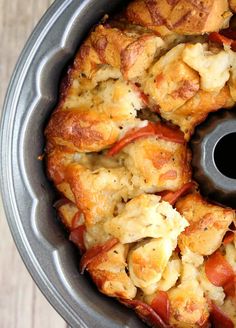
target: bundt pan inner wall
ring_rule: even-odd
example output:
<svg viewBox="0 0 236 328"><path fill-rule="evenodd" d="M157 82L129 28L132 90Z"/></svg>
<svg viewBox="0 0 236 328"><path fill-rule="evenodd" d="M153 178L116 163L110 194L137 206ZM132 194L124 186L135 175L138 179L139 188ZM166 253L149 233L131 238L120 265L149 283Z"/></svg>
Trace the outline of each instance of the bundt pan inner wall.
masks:
<svg viewBox="0 0 236 328"><path fill-rule="evenodd" d="M90 282L88 278L80 275L78 268L79 261L78 254L72 244L67 240L65 232L56 218L56 213L52 207L55 198L55 194L45 175L43 163L36 158L43 153L44 143L43 130L50 114L57 101L58 89L60 77L64 67L74 55L80 43L90 28L107 12L114 10L123 1L89 0L82 1L74 0L59 0L54 3L37 26L23 51L16 67L7 93L1 125L1 179L2 195L7 218L18 249L26 265L37 284L49 301L72 327L102 327L106 328L133 327L145 327L134 313L113 300L102 296Z"/></svg>

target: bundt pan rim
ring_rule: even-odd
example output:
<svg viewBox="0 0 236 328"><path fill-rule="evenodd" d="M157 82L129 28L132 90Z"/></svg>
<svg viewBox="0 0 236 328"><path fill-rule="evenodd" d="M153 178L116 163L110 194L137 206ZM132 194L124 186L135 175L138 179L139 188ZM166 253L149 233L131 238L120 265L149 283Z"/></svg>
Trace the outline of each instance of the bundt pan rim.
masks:
<svg viewBox="0 0 236 328"><path fill-rule="evenodd" d="M132 328L144 327L143 323L136 317L134 313L113 300L102 296L85 277L80 276L78 270L78 255L69 241L56 218L56 213L52 208L54 193L45 176L43 164L37 157L43 153L44 144L43 131L47 120L57 100L58 87L61 74L66 63L72 59L79 44L88 31L105 13L110 11L123 2L119 0L110 1L106 0L84 0L80 1L72 0L57 0L49 9L34 30L23 51L14 70L5 100L1 124L0 160L1 192L6 215L11 232L19 252L32 277L48 300L71 327L93 328L97 327L112 328L119 328L123 327Z"/></svg>

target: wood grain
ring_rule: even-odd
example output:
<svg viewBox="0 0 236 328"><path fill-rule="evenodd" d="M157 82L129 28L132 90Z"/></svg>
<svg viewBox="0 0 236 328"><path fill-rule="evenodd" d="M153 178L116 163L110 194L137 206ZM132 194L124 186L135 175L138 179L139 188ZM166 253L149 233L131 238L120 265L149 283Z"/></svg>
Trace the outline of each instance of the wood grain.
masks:
<svg viewBox="0 0 236 328"><path fill-rule="evenodd" d="M34 283L26 269L16 249L9 231L4 214L1 199L0 202L0 229L1 233L0 244L0 284L1 288L0 297L0 328L66 328L67 324L57 313L45 299ZM0 51L0 79L1 83L0 90L0 109L2 108L3 100L9 80L17 59L23 47L33 28L46 10L53 1L51 0L42 0L38 1L32 0L0 0L0 38L1 42Z"/></svg>

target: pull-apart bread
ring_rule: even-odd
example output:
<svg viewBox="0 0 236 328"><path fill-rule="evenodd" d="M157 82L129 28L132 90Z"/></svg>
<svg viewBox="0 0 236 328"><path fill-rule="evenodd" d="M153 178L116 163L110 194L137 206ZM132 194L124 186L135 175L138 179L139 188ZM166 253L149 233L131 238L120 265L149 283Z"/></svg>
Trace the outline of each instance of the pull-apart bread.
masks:
<svg viewBox="0 0 236 328"><path fill-rule="evenodd" d="M53 182L60 198L55 205L59 217L69 232L69 239L79 247L82 256L80 263L81 273L88 272L101 292L118 300L136 311L142 320L152 327L236 327L236 253L235 210L212 203L201 196L197 184L192 181L191 154L188 144L196 126L206 119L208 114L223 108L232 109L236 101L236 34L233 15L236 8L236 2L232 0L137 0L130 2L117 16L106 18L94 28L82 44L61 85L59 102L46 127L46 160L48 176Z"/></svg>

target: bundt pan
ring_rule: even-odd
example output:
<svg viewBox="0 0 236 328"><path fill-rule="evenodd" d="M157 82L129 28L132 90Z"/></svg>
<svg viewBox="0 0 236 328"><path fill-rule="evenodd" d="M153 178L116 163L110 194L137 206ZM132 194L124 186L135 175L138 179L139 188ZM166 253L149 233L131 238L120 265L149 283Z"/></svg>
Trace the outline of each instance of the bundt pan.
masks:
<svg viewBox="0 0 236 328"><path fill-rule="evenodd" d="M66 64L72 59L81 41L92 26L102 18L105 13L116 10L122 1L114 0L58 0L51 6L34 31L22 53L12 78L6 98L1 126L1 184L4 207L11 231L19 251L31 275L48 300L68 323L72 327L89 327L119 328L123 327L136 328L145 326L132 312L114 300L101 296L87 278L79 274L78 266L79 262L78 255L74 247L67 239L64 231L56 217L56 213L52 207L55 197L55 193L46 178L42 161L37 159L44 149L44 128L50 114L57 101L58 88L60 77Z"/></svg>

